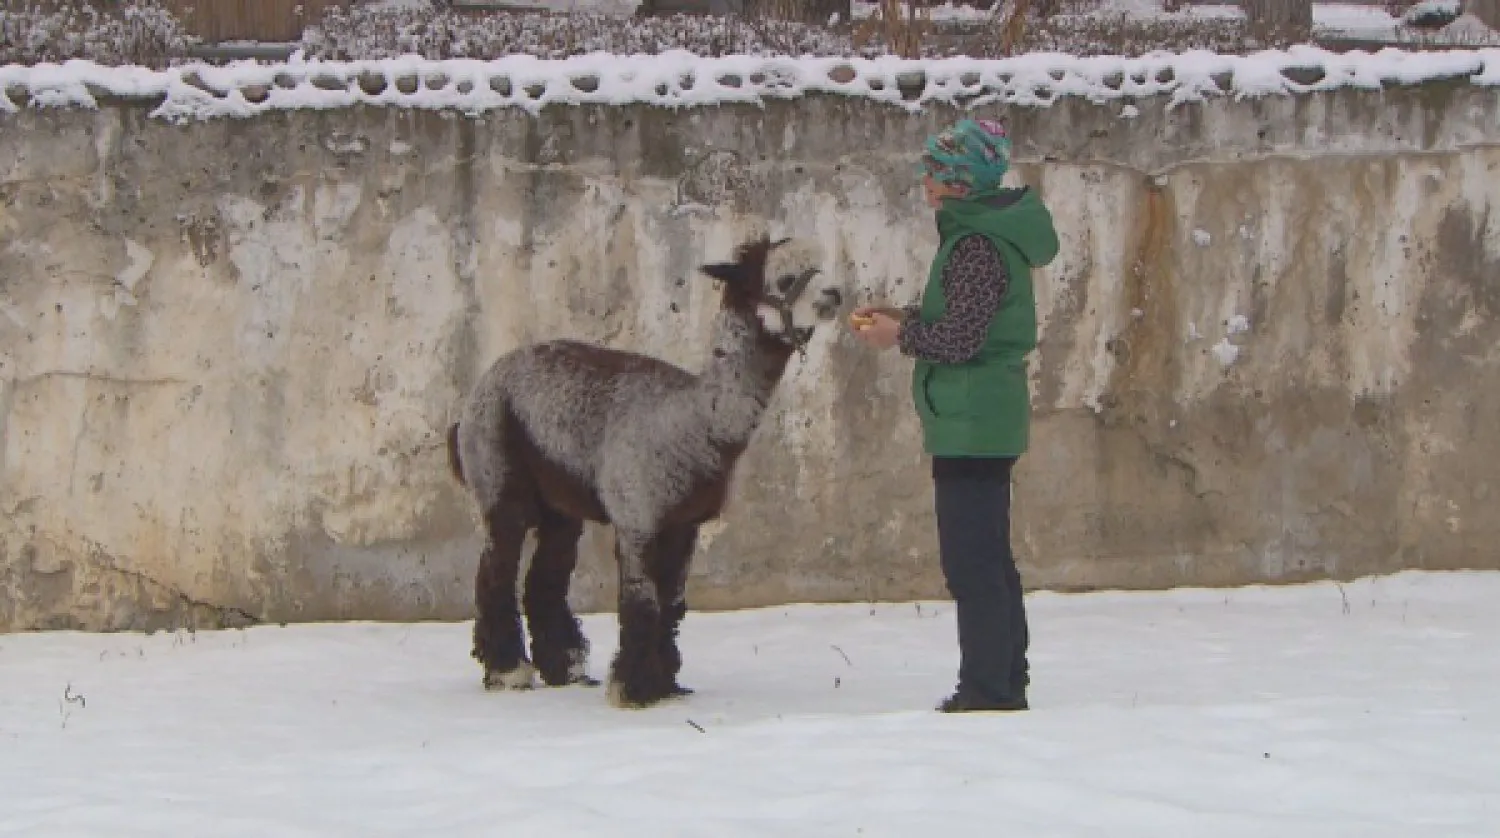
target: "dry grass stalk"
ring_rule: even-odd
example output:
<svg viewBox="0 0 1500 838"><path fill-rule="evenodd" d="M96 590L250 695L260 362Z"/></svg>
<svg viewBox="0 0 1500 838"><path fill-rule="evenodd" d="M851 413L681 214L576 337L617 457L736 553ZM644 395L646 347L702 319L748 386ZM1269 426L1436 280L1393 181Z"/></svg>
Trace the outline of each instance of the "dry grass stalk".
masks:
<svg viewBox="0 0 1500 838"><path fill-rule="evenodd" d="M1001 53L1006 56L1013 55L1017 46L1023 42L1026 29L1026 20L1031 11L1032 0L1007 0L1002 4L996 5L994 14L1001 29L1000 46Z"/></svg>
<svg viewBox="0 0 1500 838"><path fill-rule="evenodd" d="M855 30L854 41L857 48L862 48L877 36L891 52L904 58L917 58L922 56L924 44L931 26L931 18L927 6L914 0L907 0L904 11L902 0L879 0L876 11Z"/></svg>

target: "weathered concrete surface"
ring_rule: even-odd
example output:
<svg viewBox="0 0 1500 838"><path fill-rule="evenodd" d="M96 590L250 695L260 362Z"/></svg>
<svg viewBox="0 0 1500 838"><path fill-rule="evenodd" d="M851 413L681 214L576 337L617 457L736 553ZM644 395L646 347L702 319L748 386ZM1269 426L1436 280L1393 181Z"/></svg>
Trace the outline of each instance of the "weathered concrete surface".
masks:
<svg viewBox="0 0 1500 838"><path fill-rule="evenodd" d="M465 618L477 546L472 511L446 473L441 434L459 397L494 356L520 342L567 334L698 364L715 296L694 265L723 255L759 214L824 241L831 269L856 279L870 298L907 300L917 289L935 240L912 179L912 150L948 113L913 116L860 101L819 97L766 107L683 110L576 108L482 119L370 109L286 114L175 127L149 120L138 103L0 118L0 627L136 628L255 620ZM1456 83L1180 108L1142 101L1137 119L1079 100L1007 115L1020 139L1019 177L1043 190L1061 225L1064 255L1038 279L1045 334L1035 367L1036 445L1018 472L1016 539L1028 585L1051 587L1214 585L1424 568L1500 567L1500 431L1500 94ZM927 473L905 387L909 363L825 333L789 375L739 474L738 495L723 525L704 535L689 600L700 609L807 600L940 597ZM574 596L584 609L611 607L608 531L590 530Z"/></svg>

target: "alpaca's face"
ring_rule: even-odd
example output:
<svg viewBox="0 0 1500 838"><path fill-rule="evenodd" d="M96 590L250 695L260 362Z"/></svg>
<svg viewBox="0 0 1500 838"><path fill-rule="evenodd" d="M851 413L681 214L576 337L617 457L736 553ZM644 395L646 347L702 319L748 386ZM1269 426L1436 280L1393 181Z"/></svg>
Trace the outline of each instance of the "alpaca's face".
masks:
<svg viewBox="0 0 1500 838"><path fill-rule="evenodd" d="M846 289L821 270L821 254L816 242L794 238L773 246L766 261L757 313L763 328L770 334L788 341L800 344L808 342L817 325L835 320L846 296Z"/></svg>

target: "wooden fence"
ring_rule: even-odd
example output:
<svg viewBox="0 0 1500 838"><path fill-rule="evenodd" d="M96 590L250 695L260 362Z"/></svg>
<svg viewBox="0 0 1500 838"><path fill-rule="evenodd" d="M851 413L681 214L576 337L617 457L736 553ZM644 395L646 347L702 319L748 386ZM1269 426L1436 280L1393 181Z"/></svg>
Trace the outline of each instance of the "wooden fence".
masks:
<svg viewBox="0 0 1500 838"><path fill-rule="evenodd" d="M160 0L161 5L171 10L191 33L211 43L232 40L283 42L299 39L306 24L317 21L328 7L347 7L352 0ZM92 4L106 9L114 4L106 0L93 0Z"/></svg>
<svg viewBox="0 0 1500 838"><path fill-rule="evenodd" d="M1471 0L1466 5L1466 10L1488 26L1500 31L1500 0Z"/></svg>

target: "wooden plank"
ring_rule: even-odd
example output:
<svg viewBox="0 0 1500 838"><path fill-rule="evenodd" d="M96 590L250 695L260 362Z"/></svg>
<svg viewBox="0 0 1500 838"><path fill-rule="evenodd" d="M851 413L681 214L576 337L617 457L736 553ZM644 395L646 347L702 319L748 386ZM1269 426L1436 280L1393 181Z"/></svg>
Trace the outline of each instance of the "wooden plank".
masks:
<svg viewBox="0 0 1500 838"><path fill-rule="evenodd" d="M234 40L273 42L286 42L299 39L306 25L319 19L327 9L334 7L348 7L353 0L207 0L162 0L162 4L181 20L188 31L210 43Z"/></svg>

